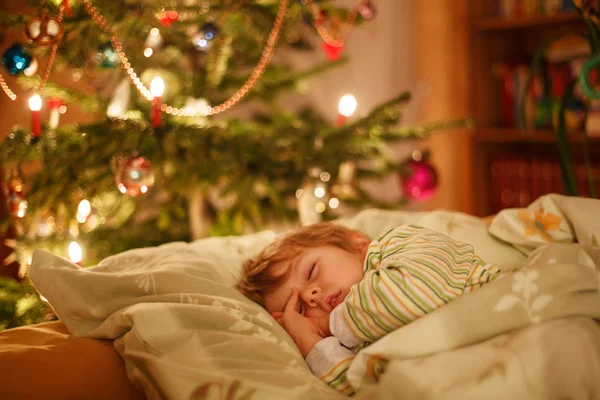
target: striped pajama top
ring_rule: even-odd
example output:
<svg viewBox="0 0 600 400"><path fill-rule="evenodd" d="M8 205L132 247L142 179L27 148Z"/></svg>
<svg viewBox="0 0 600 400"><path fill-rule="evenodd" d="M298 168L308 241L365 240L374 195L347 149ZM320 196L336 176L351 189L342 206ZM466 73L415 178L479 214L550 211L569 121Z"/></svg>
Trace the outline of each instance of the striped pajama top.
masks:
<svg viewBox="0 0 600 400"><path fill-rule="evenodd" d="M387 232L370 243L364 263L364 277L358 284L353 286L344 301L333 310L330 316L330 329L333 336L320 341L306 358L314 373L331 386L347 394L354 393L346 379L345 373L357 351L387 334L446 304L461 295L467 293L500 276L502 271L483 261L475 254L472 245L452 239L445 235L417 225L403 225Z"/></svg>

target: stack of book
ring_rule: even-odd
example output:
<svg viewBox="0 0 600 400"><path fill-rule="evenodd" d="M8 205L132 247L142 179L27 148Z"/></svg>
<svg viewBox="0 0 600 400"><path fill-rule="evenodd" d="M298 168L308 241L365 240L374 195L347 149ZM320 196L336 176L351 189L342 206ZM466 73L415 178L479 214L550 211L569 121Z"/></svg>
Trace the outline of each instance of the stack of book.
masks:
<svg viewBox="0 0 600 400"><path fill-rule="evenodd" d="M497 14L502 17L507 18L519 18L543 15L549 15L572 10L576 10L573 4L573 0L497 0ZM598 0L586 0L589 2L598 4Z"/></svg>
<svg viewBox="0 0 600 400"><path fill-rule="evenodd" d="M559 104L570 82L577 79L581 67L589 56L589 44L583 37L575 35L571 35L553 43L547 49L544 60L527 86L530 75L530 63L526 60L507 60L493 65L493 73L497 80L497 95L498 125L502 127L515 128L549 129L555 128L558 122L558 114ZM568 132L580 132L585 129L590 134L600 133L600 106L592 102L588 116L589 120L584 127L584 118L586 109L585 100L580 88L576 85L573 96L567 104L566 113L566 121ZM598 82L598 70L591 70L589 78L591 82ZM522 101L524 105L524 115L520 114Z"/></svg>

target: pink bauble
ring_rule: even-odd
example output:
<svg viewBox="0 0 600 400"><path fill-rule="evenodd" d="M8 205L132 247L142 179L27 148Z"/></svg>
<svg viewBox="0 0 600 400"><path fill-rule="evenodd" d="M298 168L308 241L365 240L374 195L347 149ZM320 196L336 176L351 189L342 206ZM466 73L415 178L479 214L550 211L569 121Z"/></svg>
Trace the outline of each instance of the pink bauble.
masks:
<svg viewBox="0 0 600 400"><path fill-rule="evenodd" d="M406 168L407 172L401 176L401 182L405 195L412 200L421 202L429 200L437 189L438 179L437 173L432 165L425 161L411 161L407 163Z"/></svg>
<svg viewBox="0 0 600 400"><path fill-rule="evenodd" d="M121 160L119 164L115 178L117 186L120 192L128 195L132 197L136 197L147 193L153 186L155 179L150 161L144 157L133 154Z"/></svg>

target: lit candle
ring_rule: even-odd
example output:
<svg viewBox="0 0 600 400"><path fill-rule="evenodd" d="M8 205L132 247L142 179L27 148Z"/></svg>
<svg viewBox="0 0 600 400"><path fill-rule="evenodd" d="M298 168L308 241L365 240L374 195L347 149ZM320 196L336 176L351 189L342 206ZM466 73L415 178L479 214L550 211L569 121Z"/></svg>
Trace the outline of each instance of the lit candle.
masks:
<svg viewBox="0 0 600 400"><path fill-rule="evenodd" d="M76 215L76 218L79 223L85 223L90 215L91 213L91 203L86 198L79 203Z"/></svg>
<svg viewBox="0 0 600 400"><path fill-rule="evenodd" d="M76 241L73 241L69 244L68 249L68 254L71 262L81 267L82 265L82 250L80 246Z"/></svg>
<svg viewBox="0 0 600 400"><path fill-rule="evenodd" d="M39 94L35 94L29 98L28 103L29 103L29 107L32 113L32 136L37 139L41 134L41 122L40 111L42 107L42 100Z"/></svg>
<svg viewBox="0 0 600 400"><path fill-rule="evenodd" d="M357 101L355 97L351 94L346 94L340 98L338 105L338 117L336 122L338 126L343 125L349 117L353 115L357 107Z"/></svg>
<svg viewBox="0 0 600 400"><path fill-rule="evenodd" d="M162 121L160 120L162 119L161 108L160 110L162 100L161 97L163 96L165 87L163 79L159 76L155 76L151 82L150 89L153 97L151 111L151 120L152 124L155 128L160 126Z"/></svg>
<svg viewBox="0 0 600 400"><path fill-rule="evenodd" d="M62 105L61 99L57 98L53 98L48 101L49 111L50 109L50 115L48 125L48 129L52 130L56 129L59 123L60 113L59 109Z"/></svg>

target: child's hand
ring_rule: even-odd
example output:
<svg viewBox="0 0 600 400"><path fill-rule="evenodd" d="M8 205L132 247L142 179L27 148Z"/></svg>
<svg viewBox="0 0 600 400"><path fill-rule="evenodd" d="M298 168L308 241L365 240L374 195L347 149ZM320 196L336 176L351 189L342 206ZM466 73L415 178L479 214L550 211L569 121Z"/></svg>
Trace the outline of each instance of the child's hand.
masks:
<svg viewBox="0 0 600 400"><path fill-rule="evenodd" d="M327 337L332 336L332 334L329 327L330 317L331 313L328 313L320 317L309 317L310 320L317 326L319 334L324 338Z"/></svg>
<svg viewBox="0 0 600 400"><path fill-rule="evenodd" d="M292 338L305 358L310 352L316 343L325 337L320 334L319 325L310 319L299 313L297 308L299 295L298 291L295 287L286 305L283 313L279 312L272 313L273 316Z"/></svg>

